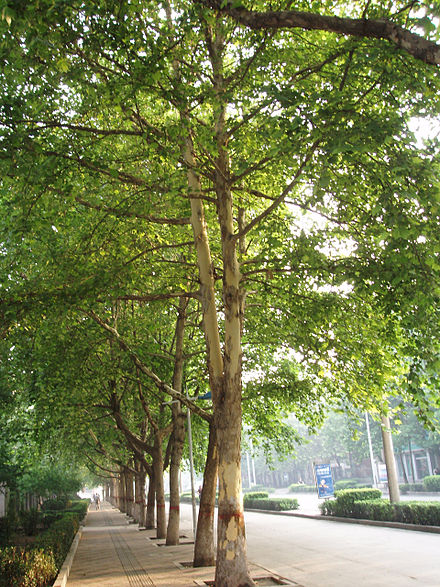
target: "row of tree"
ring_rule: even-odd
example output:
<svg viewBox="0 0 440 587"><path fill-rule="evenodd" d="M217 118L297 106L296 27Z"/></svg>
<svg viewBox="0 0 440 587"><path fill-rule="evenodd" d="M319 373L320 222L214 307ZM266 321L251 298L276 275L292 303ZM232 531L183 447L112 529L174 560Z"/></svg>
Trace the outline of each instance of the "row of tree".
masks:
<svg viewBox="0 0 440 587"><path fill-rule="evenodd" d="M206 462L194 564L212 564L214 501L218 475L219 493L216 581L217 586L253 585L247 568L240 470L240 442L243 421L259 442L285 445L296 437L282 422L290 411L311 428L319 425L326 407L337 402L386 413L389 395L410 398L427 421L437 399L439 258L438 151L435 140L420 151L408 125L412 118L438 115L438 56L435 1L418 13L414 4L371 1L340 5L303 3L303 11L266 12L269 2L253 2L254 13L232 2L108 0L41 0L1 6L0 57L3 94L0 127L1 205L0 224L1 392L17 410L32 410L38 441L64 453L75 453L102 475L133 475L141 488L147 475L156 506L157 533L173 545L178 539L178 473L184 449L186 409L198 415L200 443L206 442ZM170 511L166 529L163 470L170 466ZM212 404L194 398L211 390ZM140 491L141 520L147 509Z"/></svg>

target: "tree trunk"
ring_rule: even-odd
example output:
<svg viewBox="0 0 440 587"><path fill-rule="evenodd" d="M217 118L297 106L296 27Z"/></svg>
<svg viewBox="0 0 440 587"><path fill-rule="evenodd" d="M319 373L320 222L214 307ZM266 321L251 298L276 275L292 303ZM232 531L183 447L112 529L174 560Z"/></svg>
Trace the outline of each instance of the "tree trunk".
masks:
<svg viewBox="0 0 440 587"><path fill-rule="evenodd" d="M180 523L180 489L179 485L180 471L180 465L184 448L185 436L185 418L180 403L172 403L173 432L172 435L172 447L170 469L169 477L170 481L170 501L166 543L168 545L176 545L179 543ZM183 369L184 360L183 359L184 335L186 316L186 311L188 304L188 299L181 297L179 304L179 313L177 321L175 334L176 344L173 379L173 388L178 391L182 391Z"/></svg>
<svg viewBox="0 0 440 587"><path fill-rule="evenodd" d="M126 513L127 512L126 505L127 502L126 497L126 489L125 472L122 468L120 473L119 492L119 498L118 503L119 501L118 507L122 513Z"/></svg>
<svg viewBox="0 0 440 587"><path fill-rule="evenodd" d="M132 517L133 515L134 500L133 481L133 473L128 469L125 474L126 492L126 512L128 516Z"/></svg>
<svg viewBox="0 0 440 587"><path fill-rule="evenodd" d="M198 567L211 566L215 565L214 532L214 520L218 464L218 453L215 435L215 428L212 424L210 428L208 449L204 473L203 485L201 494L194 552L194 557L193 566Z"/></svg>
<svg viewBox="0 0 440 587"><path fill-rule="evenodd" d="M241 385L242 359L241 340L243 317L243 297L240 287L241 275L237 255L237 246L234 229L232 198L229 181L230 173L226 128L226 101L223 74L223 40L222 31L218 27L215 38L211 39L211 59L213 70L216 99L215 116L215 131L217 146L216 170L214 183L217 199L218 218L221 231L223 268L224 353L224 376L222 397L215 402L214 421L216 426L219 455L219 492L216 579L217 587L242 587L254 585L249 573L247 562L241 479L241 426L242 422L241 399L242 389Z"/></svg>
<svg viewBox="0 0 440 587"><path fill-rule="evenodd" d="M141 463L136 459L136 465L137 473L135 477L135 506L133 516L135 520L141 528L145 526L145 516L146 512L145 493L146 476L146 472Z"/></svg>
<svg viewBox="0 0 440 587"><path fill-rule="evenodd" d="M388 417L383 416L382 419L382 427L381 427L383 443L384 454L387 472L389 493L389 498L391 503L398 503L400 500L400 493L395 460L394 455L390 421Z"/></svg>
<svg viewBox="0 0 440 587"><path fill-rule="evenodd" d="M155 510L156 496L154 474L153 470L149 476L148 492L147 497L147 505L146 512L145 525L146 529L153 529L156 527L155 520Z"/></svg>
<svg viewBox="0 0 440 587"><path fill-rule="evenodd" d="M164 490L163 465L162 442L161 435L156 433L155 436L153 455L153 464L155 485L156 501L156 505L157 527L156 532L157 538L166 538L166 516Z"/></svg>

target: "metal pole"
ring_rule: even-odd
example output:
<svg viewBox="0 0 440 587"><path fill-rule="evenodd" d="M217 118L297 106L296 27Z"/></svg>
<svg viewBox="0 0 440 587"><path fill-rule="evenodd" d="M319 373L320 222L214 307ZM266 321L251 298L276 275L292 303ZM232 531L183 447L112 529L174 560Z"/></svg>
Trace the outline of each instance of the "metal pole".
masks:
<svg viewBox="0 0 440 587"><path fill-rule="evenodd" d="M373 487L377 487L378 483L376 469L374 460L374 456L373 452L371 435L370 431L369 418L368 412L366 412L365 415L367 435L369 448L370 460L373 478Z"/></svg>
<svg viewBox="0 0 440 587"><path fill-rule="evenodd" d="M189 450L190 466L191 486L192 502L192 512L193 530L194 540L196 537L196 500L195 496L194 475L193 450L192 438L191 419L191 415L190 410L191 409L187 408L188 435ZM188 396L188 392L186 395Z"/></svg>

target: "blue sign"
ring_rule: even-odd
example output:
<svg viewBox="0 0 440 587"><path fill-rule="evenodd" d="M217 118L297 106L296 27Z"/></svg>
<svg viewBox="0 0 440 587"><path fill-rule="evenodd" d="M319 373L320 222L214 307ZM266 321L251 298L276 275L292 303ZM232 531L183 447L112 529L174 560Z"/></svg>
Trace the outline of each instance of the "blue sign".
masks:
<svg viewBox="0 0 440 587"><path fill-rule="evenodd" d="M322 464L318 465L314 465L316 481L318 493L318 498L328 498L334 496L334 489L331 468L330 464Z"/></svg>

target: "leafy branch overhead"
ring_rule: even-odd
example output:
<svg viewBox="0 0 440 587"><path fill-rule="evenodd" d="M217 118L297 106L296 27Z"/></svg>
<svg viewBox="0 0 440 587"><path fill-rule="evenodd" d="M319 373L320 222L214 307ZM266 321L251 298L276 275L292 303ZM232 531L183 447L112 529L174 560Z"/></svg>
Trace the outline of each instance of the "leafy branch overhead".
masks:
<svg viewBox="0 0 440 587"><path fill-rule="evenodd" d="M433 40L428 39L403 27L390 19L352 18L320 14L315 12L308 12L293 10L264 11L250 10L243 6L241 1L227 0L195 0L197 2L226 14L241 24L255 30L301 29L306 30L317 30L331 32L341 35L363 38L373 38L386 40L420 60L431 65L440 65L440 46ZM435 29L435 25L431 23L430 29Z"/></svg>

